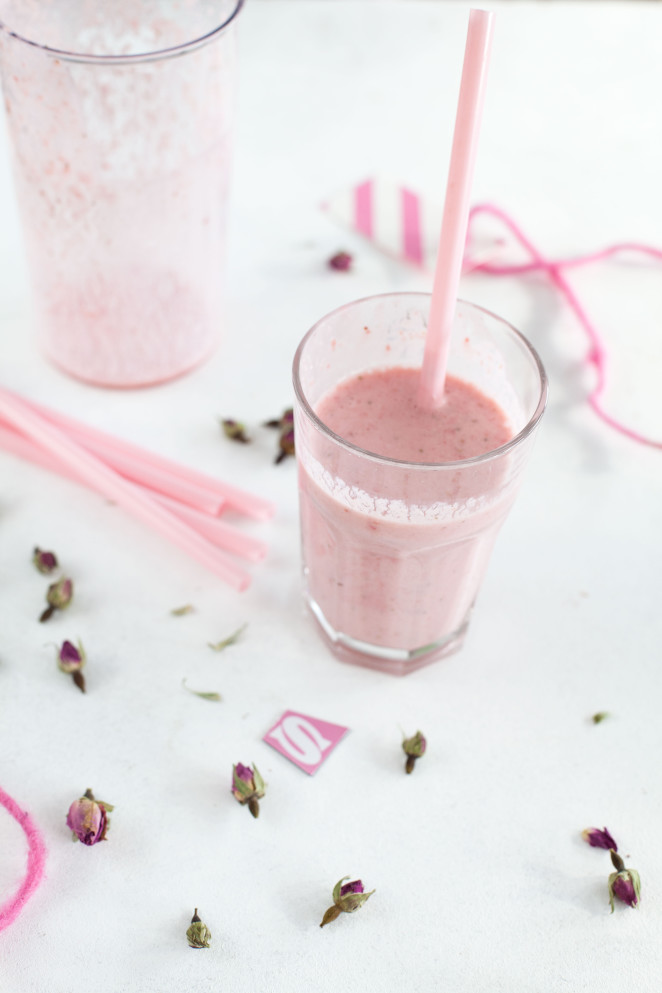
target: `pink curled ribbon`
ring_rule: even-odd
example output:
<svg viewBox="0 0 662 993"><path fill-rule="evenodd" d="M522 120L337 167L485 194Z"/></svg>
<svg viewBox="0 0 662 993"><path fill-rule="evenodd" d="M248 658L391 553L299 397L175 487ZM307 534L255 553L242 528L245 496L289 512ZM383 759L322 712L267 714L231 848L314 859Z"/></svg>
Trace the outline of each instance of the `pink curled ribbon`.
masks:
<svg viewBox="0 0 662 993"><path fill-rule="evenodd" d="M28 843L28 856L25 876L17 891L10 899L0 906L0 932L11 925L18 916L42 880L46 858L46 849L41 834L28 813L22 810L14 800L0 788L0 803L19 824L25 833Z"/></svg>
<svg viewBox="0 0 662 993"><path fill-rule="evenodd" d="M469 214L468 237L473 220L480 214L489 214L503 223L528 255L530 260L522 264L503 265L488 261L472 260L470 256L465 257L467 268L496 276L519 275L535 272L543 272L562 295L588 337L590 347L585 359L596 369L596 383L588 397L588 402L596 414L612 428L638 443L662 450L662 442L650 438L631 428L606 412L602 404L602 398L606 384L607 352L601 336L564 276L564 271L605 259L623 252L633 252L645 254L658 261L662 261L662 251L653 247L638 243L619 243L590 254L559 260L547 259L535 246L511 217L495 205L482 204L472 207Z"/></svg>

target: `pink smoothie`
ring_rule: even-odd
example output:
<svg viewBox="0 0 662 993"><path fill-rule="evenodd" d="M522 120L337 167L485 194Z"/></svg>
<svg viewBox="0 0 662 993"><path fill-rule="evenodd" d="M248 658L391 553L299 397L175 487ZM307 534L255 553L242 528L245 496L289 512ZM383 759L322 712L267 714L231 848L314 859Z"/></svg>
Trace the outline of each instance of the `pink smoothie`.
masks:
<svg viewBox="0 0 662 993"><path fill-rule="evenodd" d="M420 370L404 368L370 371L341 383L317 403L315 413L330 430L363 451L400 462L365 456L322 440L300 460L300 479L303 555L311 606L330 639L359 643L408 653L460 639L487 565L493 542L514 498L514 487L506 482L503 460L489 459L459 466L459 462L493 451L514 435L500 407L473 386L448 376L444 404L437 410L422 409L417 401ZM441 468L429 464L454 463ZM406 463L425 463L417 468Z"/></svg>
<svg viewBox="0 0 662 993"><path fill-rule="evenodd" d="M417 463L458 461L492 451L508 441L512 435L505 416L499 407L475 387L450 376L446 379L443 405L436 409L423 408L417 400L421 373L417 369L392 368L387 370L378 370L353 377L322 398L316 412L325 425L345 440L367 451L393 459Z"/></svg>

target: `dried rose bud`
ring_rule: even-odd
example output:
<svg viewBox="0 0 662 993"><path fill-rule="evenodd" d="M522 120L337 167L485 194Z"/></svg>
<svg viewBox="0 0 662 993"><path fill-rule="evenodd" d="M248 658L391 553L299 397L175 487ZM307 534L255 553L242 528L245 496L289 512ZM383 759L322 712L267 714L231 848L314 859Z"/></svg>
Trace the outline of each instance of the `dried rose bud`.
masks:
<svg viewBox="0 0 662 993"><path fill-rule="evenodd" d="M617 851L617 844L605 826L602 830L593 827L582 830L582 838L593 847Z"/></svg>
<svg viewBox="0 0 662 993"><path fill-rule="evenodd" d="M73 597L73 583L71 579L64 577L49 586L46 595L48 606L39 617L40 622L44 622L48 620L56 610L61 610L66 608L70 604Z"/></svg>
<svg viewBox="0 0 662 993"><path fill-rule="evenodd" d="M293 408L292 407L286 409L280 417L264 422L264 426L277 429L280 431L284 431L293 426L294 420Z"/></svg>
<svg viewBox="0 0 662 993"><path fill-rule="evenodd" d="M295 455L294 424L294 417L293 408L287 408L279 418L274 419L264 422L264 426L279 430L278 451L274 462L279 465L286 457Z"/></svg>
<svg viewBox="0 0 662 993"><path fill-rule="evenodd" d="M328 261L328 266L333 269L339 271L348 271L351 269L353 262L353 256L345 251L340 251L331 257Z"/></svg>
<svg viewBox="0 0 662 993"><path fill-rule="evenodd" d="M203 923L198 915L198 911L196 907L189 927L186 932L186 936L190 947L197 948L209 948L212 935L208 927Z"/></svg>
<svg viewBox="0 0 662 993"><path fill-rule="evenodd" d="M232 419L225 419L221 421L222 428L225 436L231 440L241 443L246 444L250 442L250 438L245 433L245 425Z"/></svg>
<svg viewBox="0 0 662 993"><path fill-rule="evenodd" d="M427 744L426 739L420 731L417 731L415 735L409 738L403 740L402 745L403 750L407 756L405 771L409 774L413 771L415 763L418 758L422 757L426 750Z"/></svg>
<svg viewBox="0 0 662 993"><path fill-rule="evenodd" d="M344 879L350 879L347 875L337 882L332 894L333 904L325 913L320 926L322 927L334 920L343 912L351 913L360 908L375 891L364 892L364 887L361 880L355 880L349 883L344 883Z"/></svg>
<svg viewBox="0 0 662 993"><path fill-rule="evenodd" d="M79 640L78 647L73 645L70 641L65 640L58 652L57 660L59 669L68 674L78 671L85 665L86 657L83 647Z"/></svg>
<svg viewBox="0 0 662 993"><path fill-rule="evenodd" d="M287 456L294 456L295 452L295 440L293 428L289 428L281 432L278 443L279 447L279 451L275 459L275 464L280 464Z"/></svg>
<svg viewBox="0 0 662 993"><path fill-rule="evenodd" d="M43 551L36 546L33 553L33 563L39 572L43 574L50 574L58 568L58 562L54 553L47 551Z"/></svg>
<svg viewBox="0 0 662 993"><path fill-rule="evenodd" d="M639 873L633 869L626 869L622 858L611 848L610 853L612 863L616 871L609 876L608 883L609 898L612 914L614 910L614 897L632 907L636 907L640 901L641 887Z"/></svg>
<svg viewBox="0 0 662 993"><path fill-rule="evenodd" d="M83 844L90 846L104 840L110 825L108 813L114 809L113 805L95 799L92 790L88 789L82 797L72 803L67 814L66 823L73 833L74 840L80 840Z"/></svg>
<svg viewBox="0 0 662 993"><path fill-rule="evenodd" d="M232 785L231 789L238 802L243 805L248 804L250 811L254 818L259 817L259 800L265 796L265 784L255 765L251 768L238 763L233 766Z"/></svg>
<svg viewBox="0 0 662 993"><path fill-rule="evenodd" d="M57 657L57 663L60 670L67 674L71 674L74 682L83 693L85 692L85 681L81 671L86 663L86 655L80 640L77 647L67 640L65 640L59 650Z"/></svg>

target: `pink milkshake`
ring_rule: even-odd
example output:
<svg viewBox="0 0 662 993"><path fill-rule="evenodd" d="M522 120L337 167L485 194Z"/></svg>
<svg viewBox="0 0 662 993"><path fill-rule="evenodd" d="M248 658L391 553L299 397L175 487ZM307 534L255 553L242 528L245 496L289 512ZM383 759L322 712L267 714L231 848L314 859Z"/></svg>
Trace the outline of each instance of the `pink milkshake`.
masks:
<svg viewBox="0 0 662 993"><path fill-rule="evenodd" d="M500 319L468 304L460 304L444 402L438 410L423 409L417 399L429 299L427 294L393 294L361 301L328 315L305 337L295 359L296 421L305 594L311 610L333 652L343 660L403 674L460 647L496 535L515 498L524 462L544 407L546 383L538 358L521 336Z"/></svg>

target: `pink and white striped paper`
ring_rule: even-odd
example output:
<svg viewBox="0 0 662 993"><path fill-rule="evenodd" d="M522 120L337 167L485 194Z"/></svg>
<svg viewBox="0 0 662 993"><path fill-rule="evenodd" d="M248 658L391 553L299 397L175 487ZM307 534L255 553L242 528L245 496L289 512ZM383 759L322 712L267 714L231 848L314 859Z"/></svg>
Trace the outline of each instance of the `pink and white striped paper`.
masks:
<svg viewBox="0 0 662 993"><path fill-rule="evenodd" d="M426 269L434 270L442 213L441 207L422 200L418 194L393 180L381 176L365 180L354 187L337 193L324 205L330 215L342 225L361 234L386 253L395 257Z"/></svg>

